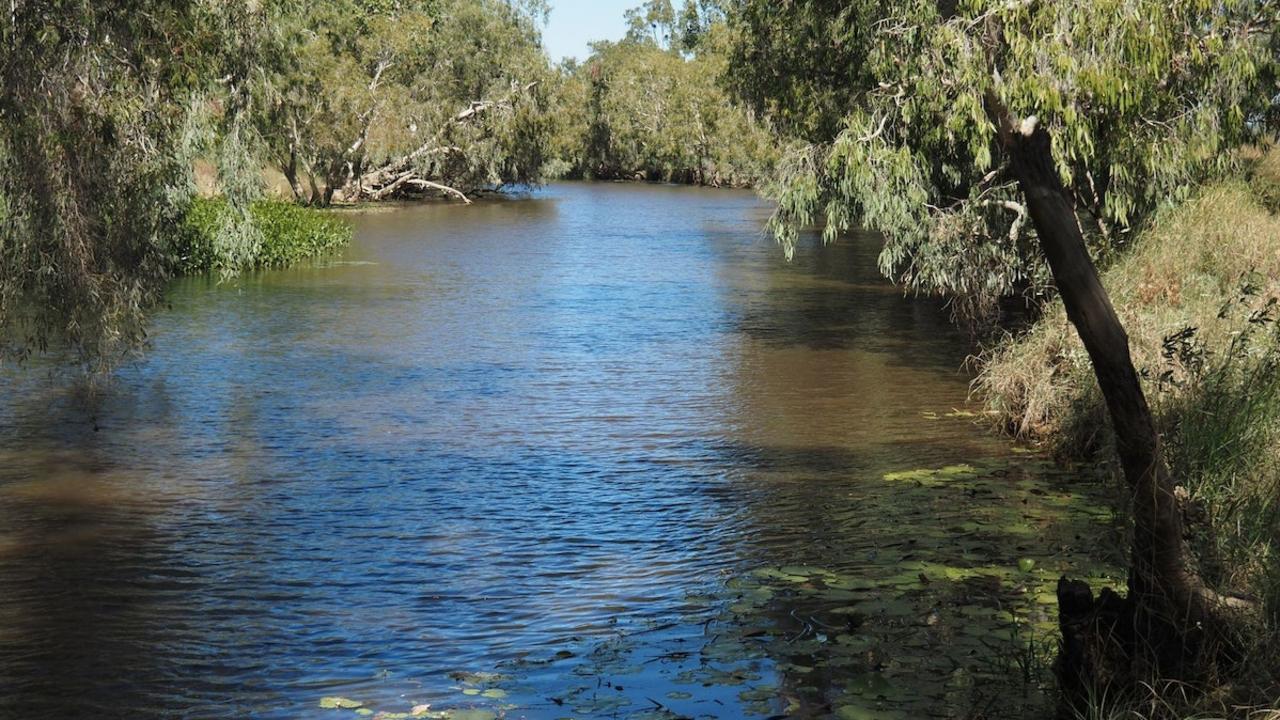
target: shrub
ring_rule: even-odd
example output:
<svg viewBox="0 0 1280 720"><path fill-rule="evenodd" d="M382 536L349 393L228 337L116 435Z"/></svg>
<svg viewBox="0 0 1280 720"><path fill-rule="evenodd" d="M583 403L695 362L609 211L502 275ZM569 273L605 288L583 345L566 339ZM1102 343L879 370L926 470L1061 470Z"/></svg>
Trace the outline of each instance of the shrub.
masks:
<svg viewBox="0 0 1280 720"><path fill-rule="evenodd" d="M228 258L218 250L217 240L227 223L230 210L226 202L220 199L199 198L194 200L185 215L172 248L171 256L175 272L185 274L246 269L280 268L332 252L350 242L351 228L330 213L276 200L259 200L252 205L250 215L256 235L246 256L237 260Z"/></svg>

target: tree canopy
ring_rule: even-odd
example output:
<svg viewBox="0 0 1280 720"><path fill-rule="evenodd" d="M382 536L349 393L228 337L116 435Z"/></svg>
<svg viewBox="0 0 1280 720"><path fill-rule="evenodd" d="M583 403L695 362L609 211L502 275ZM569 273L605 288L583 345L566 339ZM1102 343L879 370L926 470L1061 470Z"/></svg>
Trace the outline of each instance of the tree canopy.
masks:
<svg viewBox="0 0 1280 720"><path fill-rule="evenodd" d="M1233 149L1265 131L1275 95L1274 5L1266 0L1156 2L1141 0L1071 3L912 0L907 3L733 0L730 18L735 40L730 78L738 95L766 111L805 140L788 154L773 193L780 205L774 226L791 253L799 226L822 222L828 239L856 225L883 232L882 271L915 290L951 296L964 316L989 317L998 299L1017 292L1044 293L1048 272L1029 240L1030 229L987 112L987 100L996 99L1017 116L1036 115L1052 137L1056 168L1087 228L1093 253L1102 257L1125 244L1127 234L1159 205L1184 197L1195 183L1229 166Z"/></svg>
<svg viewBox="0 0 1280 720"><path fill-rule="evenodd" d="M253 190L236 178L250 161L244 120L252 103L252 69L264 31L265 10L252 2L191 0L140 2L75 0L15 0L0 16L0 36L7 50L0 57L0 304L0 347L6 355L23 355L64 340L87 361L115 357L142 340L144 311L158 299L168 272L173 231L194 190L192 164L198 155L218 159L232 206L242 209ZM255 241L241 212L229 213L218 251L232 257Z"/></svg>
<svg viewBox="0 0 1280 720"><path fill-rule="evenodd" d="M668 0L653 0L629 12L630 29L623 41L595 43L592 56L583 63L565 67L561 105L564 123L557 149L577 175L598 178L635 178L717 185L752 185L769 172L776 157L773 134L749 110L734 105L719 79L727 72L728 32L722 16L713 4L688 1L678 15Z"/></svg>

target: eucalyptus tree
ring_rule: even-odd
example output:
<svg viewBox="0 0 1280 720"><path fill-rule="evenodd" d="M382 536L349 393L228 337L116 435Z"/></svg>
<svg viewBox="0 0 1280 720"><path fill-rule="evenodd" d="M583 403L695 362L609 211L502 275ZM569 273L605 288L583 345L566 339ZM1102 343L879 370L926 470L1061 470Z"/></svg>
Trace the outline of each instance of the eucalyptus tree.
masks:
<svg viewBox="0 0 1280 720"><path fill-rule="evenodd" d="M627 26L626 41L642 44L649 43L665 49L687 54L697 53L704 38L725 19L721 0L685 0L679 8L670 0L648 0L641 5L626 11L624 15Z"/></svg>
<svg viewBox="0 0 1280 720"><path fill-rule="evenodd" d="M86 362L108 364L143 339L146 310L158 301L172 263L169 251L176 225L194 191L192 163L197 156L217 158L232 208L219 250L231 267L256 241L245 219L258 171L245 148L253 143L245 121L252 96L251 76L266 29L264 4L247 0L11 0L0 14L0 156L0 350L11 358L65 343Z"/></svg>
<svg viewBox="0 0 1280 720"><path fill-rule="evenodd" d="M271 94L259 122L277 163L298 201L326 206L338 195L349 201L384 198L409 192L438 191L465 200L470 189L537 182L552 128L544 84L551 71L540 45L537 20L546 10L545 2L495 0L317 0L286 21L286 60L270 77Z"/></svg>
<svg viewBox="0 0 1280 720"><path fill-rule="evenodd" d="M1274 94L1269 0L1186 1L1116 0L1067 3L914 0L909 2L803 0L787 3L736 0L730 17L736 39L730 80L737 94L806 142L790 153L778 188L782 206L779 226L789 252L794 235L785 229L821 219L830 238L855 223L882 231L887 239L880 268L914 290L951 296L966 318L987 318L998 298L1019 292L1042 293L1051 279L1029 234L1025 208L1007 171L983 99L990 88L1016 112L1036 114L1054 139L1055 164L1087 230L1093 253L1102 257L1125 244L1132 230L1158 205L1183 197L1197 181L1228 166L1233 148L1257 134Z"/></svg>
<svg viewBox="0 0 1280 720"><path fill-rule="evenodd" d="M1276 94L1274 40L1277 8L1268 0L1112 0L1055 4L1036 0L861 2L734 0L730 17L737 41L731 75L740 94L809 140L786 159L774 190L780 203L774 226L790 254L800 226L823 223L827 240L858 224L884 234L881 270L916 290L950 295L971 315L988 313L996 298L1028 287L1041 291L1054 282L1088 351L1108 406L1130 494L1133 524L1128 602L1094 603L1087 589L1067 582L1060 587L1063 613L1083 623L1067 634L1066 650L1077 649L1068 679L1088 681L1107 633L1131 639L1120 656L1149 646L1160 670L1174 674L1198 668L1219 641L1230 644L1232 617L1248 605L1207 587L1183 546L1182 515L1120 323L1094 268L1094 260L1123 247L1130 232L1158 206L1185 196L1196 182L1229 166L1233 149L1264 131ZM1109 627L1098 627L1102 610L1112 613Z"/></svg>
<svg viewBox="0 0 1280 720"><path fill-rule="evenodd" d="M626 39L632 42L652 41L656 45L667 47L677 43L677 16L671 0L648 0L643 5L627 10L624 14L628 29Z"/></svg>
<svg viewBox="0 0 1280 720"><path fill-rule="evenodd" d="M561 93L567 106L562 115L578 117L565 123L560 146L579 149L569 152L580 174L600 178L637 178L715 185L748 185L763 177L777 156L771 133L746 110L733 104L719 81L726 71L728 30L711 9L689 1L678 20L668 0L655 0L628 13L633 27L624 41L595 43L592 56L580 65L568 69Z"/></svg>

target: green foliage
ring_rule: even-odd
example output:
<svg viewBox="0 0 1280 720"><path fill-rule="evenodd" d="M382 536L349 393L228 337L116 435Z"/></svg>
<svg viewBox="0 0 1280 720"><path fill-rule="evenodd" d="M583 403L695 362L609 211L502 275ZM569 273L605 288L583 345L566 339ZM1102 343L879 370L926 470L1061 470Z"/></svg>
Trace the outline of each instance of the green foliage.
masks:
<svg viewBox="0 0 1280 720"><path fill-rule="evenodd" d="M839 132L844 115L871 80L862 64L869 48L880 3L837 0L798 0L791 2L770 2L766 0L727 0L727 17L732 37L730 69L724 78L735 96L747 102L757 112L773 119L785 133L812 142L828 141Z"/></svg>
<svg viewBox="0 0 1280 720"><path fill-rule="evenodd" d="M234 267L225 266L226 257L216 249L218 238L232 210L224 199L200 199L193 202L182 220L171 254L175 272L187 274L207 272L229 273L243 270L286 267L307 259L333 252L348 243L351 237L351 227L324 211L301 207L294 204L265 199L254 202L250 207L250 218L256 241L247 257Z"/></svg>
<svg viewBox="0 0 1280 720"><path fill-rule="evenodd" d="M569 163L573 176L609 179L642 179L716 185L752 185L767 173L776 159L776 143L768 130L742 109L734 106L717 81L724 71L725 27L687 8L686 26L698 20L697 54L687 57L676 48L663 47L675 33L673 17L660 12L663 42L633 29L632 37L620 43L598 43L591 58L579 66L565 67L560 92L561 113L570 119L561 126L556 146L557 153Z"/></svg>
<svg viewBox="0 0 1280 720"><path fill-rule="evenodd" d="M282 29L278 61L269 68L270 82L263 113L257 117L264 137L268 138L272 159L284 173L298 200L326 206L343 187L367 171L417 151L412 164L419 175L463 190L538 182L552 126L542 85L551 78L535 20L546 11L545 3L496 0L415 0L408 2L374 2L367 0L320 0L276 19ZM489 108L466 123L454 122L457 114L483 102Z"/></svg>
<svg viewBox="0 0 1280 720"><path fill-rule="evenodd" d="M648 0L644 4L624 12L628 30L624 41L635 44L647 44L682 53L697 53L707 50L705 42L715 26L722 24L725 18L720 0L685 0L678 11L671 0Z"/></svg>
<svg viewBox="0 0 1280 720"><path fill-rule="evenodd" d="M671 46L676 37L677 27L675 10L670 0L649 0L641 6L627 10L625 16L628 28L626 39L631 42L638 43L649 41L662 46Z"/></svg>
<svg viewBox="0 0 1280 720"><path fill-rule="evenodd" d="M1159 206L1184 198L1194 184L1231 168L1231 150L1263 130L1275 91L1274 8L1270 3L1132 0L1074 3L915 0L903 3L737 0L730 14L735 43L730 75L737 93L773 115L808 141L785 162L771 193L781 202L774 228L791 252L799 226L825 223L827 239L858 225L884 233L883 272L914 290L951 296L963 316L990 317L999 298L1019 293L1042 297L1050 284L986 110L988 93L1019 116L1036 115L1052 134L1059 172L1081 215L1096 254L1105 259Z"/></svg>
<svg viewBox="0 0 1280 720"><path fill-rule="evenodd" d="M64 343L88 364L107 365L143 340L146 311L159 300L168 271L167 244L192 193L192 162L198 154L213 153L226 173L243 166L244 118L252 96L250 71L264 26L264 10L255 2L190 0L166 1L14 0L0 16L0 79L0 354L20 357ZM239 177L224 177L234 209L240 210L248 199ZM217 251L235 255L234 231L220 237Z"/></svg>

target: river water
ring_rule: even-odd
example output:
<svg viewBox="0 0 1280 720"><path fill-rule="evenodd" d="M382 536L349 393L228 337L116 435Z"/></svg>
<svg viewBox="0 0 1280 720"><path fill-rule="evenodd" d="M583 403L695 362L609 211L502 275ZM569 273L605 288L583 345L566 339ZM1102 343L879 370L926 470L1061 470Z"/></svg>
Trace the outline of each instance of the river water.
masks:
<svg viewBox="0 0 1280 720"><path fill-rule="evenodd" d="M153 327L153 347L93 398L34 368L5 370L0 421L0 717L205 718L396 717L415 708L426 717L946 717L1041 694L1043 662L1057 574L1106 572L1086 529L1106 526L1105 513L1073 479L991 437L974 419L962 365L969 348L936 302L906 298L876 273L877 241L858 235L824 247L810 241L790 264L761 231L769 209L748 193L651 186L562 184L516 199L350 212L356 239L341 259L219 283L201 278L180 282Z"/></svg>

